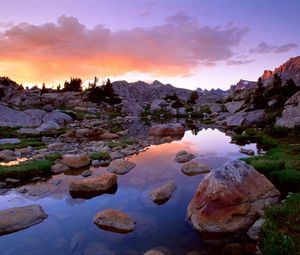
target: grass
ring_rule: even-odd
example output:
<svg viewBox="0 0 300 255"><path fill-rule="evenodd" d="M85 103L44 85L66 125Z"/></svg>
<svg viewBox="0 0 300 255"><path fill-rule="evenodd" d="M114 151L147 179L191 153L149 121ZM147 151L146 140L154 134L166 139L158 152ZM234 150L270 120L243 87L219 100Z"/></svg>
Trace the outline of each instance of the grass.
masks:
<svg viewBox="0 0 300 255"><path fill-rule="evenodd" d="M90 158L94 160L105 160L110 159L110 154L107 152L94 152L90 154Z"/></svg>
<svg viewBox="0 0 300 255"><path fill-rule="evenodd" d="M0 146L0 150L11 150L23 148L30 146L39 149L44 147L45 145L45 143L39 138L22 138L20 143L14 144L1 144Z"/></svg>
<svg viewBox="0 0 300 255"><path fill-rule="evenodd" d="M31 179L32 177L49 175L51 172L51 167L53 163L53 161L49 160L36 160L32 161L29 161L18 165L10 166L0 166L0 178L1 180L5 180L6 178L27 179Z"/></svg>
<svg viewBox="0 0 300 255"><path fill-rule="evenodd" d="M121 146L119 147L125 148L129 145L132 145L138 143L138 140L134 138L126 138L128 139L124 139L117 141L113 141L108 143L107 146L112 149Z"/></svg>
<svg viewBox="0 0 300 255"><path fill-rule="evenodd" d="M300 194L293 194L285 203L276 205L270 208L266 209L265 213L266 221L263 227L263 231L264 237L261 248L264 255L300 255Z"/></svg>
<svg viewBox="0 0 300 255"><path fill-rule="evenodd" d="M56 152L45 156L45 159L53 161L57 160L62 158L62 155L60 153Z"/></svg>

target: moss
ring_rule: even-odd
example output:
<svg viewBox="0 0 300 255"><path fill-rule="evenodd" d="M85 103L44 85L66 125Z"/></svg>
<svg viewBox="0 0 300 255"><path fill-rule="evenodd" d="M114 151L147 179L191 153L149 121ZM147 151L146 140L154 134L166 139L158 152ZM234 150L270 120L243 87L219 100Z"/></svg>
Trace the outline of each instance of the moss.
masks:
<svg viewBox="0 0 300 255"><path fill-rule="evenodd" d="M300 216L300 194L293 194L284 204L279 204L267 209L265 212L266 221L263 227L263 231L264 237L262 243L262 247L263 254L268 255L295 255L300 254Z"/></svg>
<svg viewBox="0 0 300 255"><path fill-rule="evenodd" d="M51 167L53 163L53 161L49 160L36 160L34 161L29 161L18 165L10 166L0 166L0 178L1 180L5 180L7 178L28 179L29 179L36 176L42 176L49 175L51 172Z"/></svg>
<svg viewBox="0 0 300 255"><path fill-rule="evenodd" d="M48 155L47 154L45 158L48 160L54 161L62 158L62 155L60 153L56 152L57 153L53 153Z"/></svg>
<svg viewBox="0 0 300 255"><path fill-rule="evenodd" d="M107 145L108 147L112 149L112 148L119 147L119 146L123 148L125 148L129 145L132 145L138 143L138 140L134 138L128 138L126 139L119 140L117 141L109 142Z"/></svg>
<svg viewBox="0 0 300 255"><path fill-rule="evenodd" d="M4 150L6 149L11 150L23 148L30 146L36 148L40 148L46 145L45 144L40 138L22 138L20 143L14 144L1 144L0 146L0 150Z"/></svg>
<svg viewBox="0 0 300 255"><path fill-rule="evenodd" d="M110 156L108 152L94 152L90 154L90 158L94 160L105 160L110 159Z"/></svg>

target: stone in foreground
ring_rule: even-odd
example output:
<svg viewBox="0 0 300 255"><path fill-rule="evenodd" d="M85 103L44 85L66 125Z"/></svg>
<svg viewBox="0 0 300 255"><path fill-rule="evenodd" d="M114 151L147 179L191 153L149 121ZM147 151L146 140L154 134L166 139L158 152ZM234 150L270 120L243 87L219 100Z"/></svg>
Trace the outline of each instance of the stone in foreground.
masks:
<svg viewBox="0 0 300 255"><path fill-rule="evenodd" d="M174 124L162 124L151 127L149 133L150 131L150 135L155 136L183 136L185 132L185 131L184 127L180 124L176 124L178 123Z"/></svg>
<svg viewBox="0 0 300 255"><path fill-rule="evenodd" d="M112 209L106 209L96 214L96 215L93 220L94 224L95 224L102 229L114 232L121 233L127 233L132 232L135 228L136 224L134 220L128 215L118 210Z"/></svg>
<svg viewBox="0 0 300 255"><path fill-rule="evenodd" d="M30 206L19 207L7 209L0 211L0 235L3 235L15 232L24 229L28 228L32 226L40 223L49 216L43 211L43 210L41 206L37 205L28 205Z"/></svg>
<svg viewBox="0 0 300 255"><path fill-rule="evenodd" d="M196 157L195 155L184 150L179 151L176 155L175 160L178 163L185 163L191 160Z"/></svg>
<svg viewBox="0 0 300 255"><path fill-rule="evenodd" d="M72 197L77 198L89 198L100 195L104 193L113 193L116 191L117 185L117 177L115 174L108 173L92 178L90 178L72 182L69 187L69 191Z"/></svg>
<svg viewBox="0 0 300 255"><path fill-rule="evenodd" d="M137 165L134 163L126 160L120 159L116 159L111 162L107 169L108 172L113 173L120 175L126 174L127 173L135 167Z"/></svg>
<svg viewBox="0 0 300 255"><path fill-rule="evenodd" d="M207 173L212 169L208 166L200 163L194 162L187 162L183 164L181 169L184 174L187 175L191 176L199 174Z"/></svg>
<svg viewBox="0 0 300 255"><path fill-rule="evenodd" d="M73 168L81 168L89 165L90 163L90 159L88 155L84 154L65 154L67 155L63 155L62 159L62 163L67 166Z"/></svg>
<svg viewBox="0 0 300 255"><path fill-rule="evenodd" d="M156 203L157 204L163 204L169 200L173 193L176 189L177 187L175 183L173 182L169 182L163 186L152 191L150 194L152 201Z"/></svg>
<svg viewBox="0 0 300 255"><path fill-rule="evenodd" d="M202 181L199 185L195 194L188 207L188 216L195 228L199 231L205 233L231 233L246 229L256 220L262 215L265 208L277 202L279 197L280 193L264 175L260 174L251 166L242 161L237 160L230 161L224 166L217 169L213 169Z"/></svg>

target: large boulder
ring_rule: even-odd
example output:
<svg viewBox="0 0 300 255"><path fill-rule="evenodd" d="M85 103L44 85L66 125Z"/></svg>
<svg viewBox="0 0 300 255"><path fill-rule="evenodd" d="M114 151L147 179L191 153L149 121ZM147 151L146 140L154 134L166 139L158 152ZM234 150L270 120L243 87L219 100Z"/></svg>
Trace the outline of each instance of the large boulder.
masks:
<svg viewBox="0 0 300 255"><path fill-rule="evenodd" d="M107 169L108 172L117 174L122 175L127 173L135 167L137 165L134 163L126 160L120 159L114 159L110 164Z"/></svg>
<svg viewBox="0 0 300 255"><path fill-rule="evenodd" d="M28 206L12 208L7 209L3 210L0 211L0 235L3 235L18 231L32 226L40 223L49 216L45 213L40 205L28 205Z"/></svg>
<svg viewBox="0 0 300 255"><path fill-rule="evenodd" d="M230 161L224 166L217 169L213 169L202 181L199 185L195 194L188 207L188 216L194 226L198 231L206 233L231 233L246 229L258 219L262 215L265 208L277 202L280 193L264 175L258 173L253 167L242 161L234 160L236 161Z"/></svg>
<svg viewBox="0 0 300 255"><path fill-rule="evenodd" d="M106 209L96 214L93 220L94 224L95 224L102 229L114 232L123 233L127 233L132 232L135 228L136 224L134 220L128 215L118 210L112 209Z"/></svg>
<svg viewBox="0 0 300 255"><path fill-rule="evenodd" d="M42 120L43 122L47 122L52 121L57 123L61 125L64 125L68 123L72 122L72 118L69 115L62 112L54 111L55 112L51 112L44 114Z"/></svg>
<svg viewBox="0 0 300 255"><path fill-rule="evenodd" d="M117 183L117 177L115 174L107 173L96 177L92 178L75 181L72 182L69 187L69 191L73 198L74 197L89 198L95 196L100 195L104 193L113 193L116 189L115 190Z"/></svg>
<svg viewBox="0 0 300 255"><path fill-rule="evenodd" d="M13 126L11 127L18 126L33 126L36 124L32 122L32 118L27 114L23 112L15 110L3 105L0 105L0 126Z"/></svg>
<svg viewBox="0 0 300 255"><path fill-rule="evenodd" d="M48 121L50 122L46 122L42 124L37 128L35 129L39 132L45 132L53 130L60 129L59 123L58 125L57 123L53 121Z"/></svg>
<svg viewBox="0 0 300 255"><path fill-rule="evenodd" d="M234 113L238 111L244 106L245 102L245 100L241 100L243 101L235 101L229 102L225 104L226 108L229 111L227 112Z"/></svg>
<svg viewBox="0 0 300 255"><path fill-rule="evenodd" d="M185 130L183 126L181 124L177 123L172 123L170 124L161 124L151 127L149 133L150 131L150 135L155 136L183 136L185 132Z"/></svg>
<svg viewBox="0 0 300 255"><path fill-rule="evenodd" d="M73 168L81 168L89 165L90 163L90 159L88 155L84 154L64 154L62 158L62 163L67 166Z"/></svg>
<svg viewBox="0 0 300 255"><path fill-rule="evenodd" d="M293 128L297 126L300 126L300 91L299 91L291 97L285 104L285 108L282 113L282 116L276 121L276 125L279 126L290 128Z"/></svg>
<svg viewBox="0 0 300 255"><path fill-rule="evenodd" d="M244 125L249 126L256 125L264 123L265 119L266 119L266 115L264 111L265 110L254 110L256 111L244 112L239 112L226 118L226 124L228 127L232 127Z"/></svg>

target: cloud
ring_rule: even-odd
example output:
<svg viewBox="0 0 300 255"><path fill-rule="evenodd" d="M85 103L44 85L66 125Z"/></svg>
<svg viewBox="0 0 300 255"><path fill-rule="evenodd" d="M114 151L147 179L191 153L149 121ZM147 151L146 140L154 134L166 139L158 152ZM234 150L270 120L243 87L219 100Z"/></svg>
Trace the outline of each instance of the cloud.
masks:
<svg viewBox="0 0 300 255"><path fill-rule="evenodd" d="M265 54L269 53L273 53L278 54L287 52L294 49L298 47L298 45L294 43L289 43L282 45L273 45L269 44L266 42L260 42L262 43L258 44L256 48L252 48L249 50L251 54L252 53Z"/></svg>
<svg viewBox="0 0 300 255"><path fill-rule="evenodd" d="M151 12L149 11L144 11L140 13L140 17L147 17L151 15Z"/></svg>
<svg viewBox="0 0 300 255"><path fill-rule="evenodd" d="M34 25L26 23L15 25L0 34L0 63L6 63L15 67L11 72L13 76L17 76L24 81L50 81L56 79L64 79L71 76L77 76L85 78L97 75L104 77L119 75L134 71L144 73L169 76L187 75L200 65L212 66L221 61L228 61L234 56L233 48L239 44L249 29L232 26L222 27L201 26L193 19L182 12L167 19L165 24L148 28L134 28L130 30L112 31L99 24L91 29L82 24L74 17L60 16L56 23L48 23L40 25Z"/></svg>
<svg viewBox="0 0 300 255"><path fill-rule="evenodd" d="M243 65L252 63L256 60L253 59L249 59L251 60L229 60L225 63L228 65Z"/></svg>

